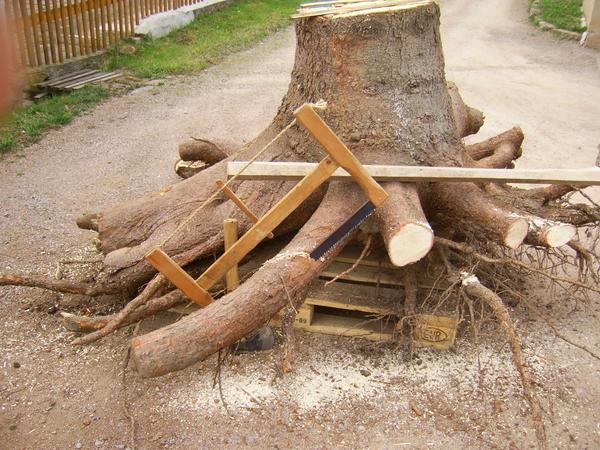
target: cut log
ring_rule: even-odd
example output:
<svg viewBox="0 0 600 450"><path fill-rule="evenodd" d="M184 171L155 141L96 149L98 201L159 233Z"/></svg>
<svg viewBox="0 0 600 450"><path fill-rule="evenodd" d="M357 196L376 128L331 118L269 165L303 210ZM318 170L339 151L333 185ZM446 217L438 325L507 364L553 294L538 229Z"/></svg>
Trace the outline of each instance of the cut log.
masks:
<svg viewBox="0 0 600 450"><path fill-rule="evenodd" d="M451 229L474 232L478 235L489 235L507 247L514 249L521 245L526 237L529 229L529 224L519 211L497 201L473 184L467 183L454 183L450 186L444 183L434 183L428 191L426 211L431 211L428 216L433 215L441 223Z"/></svg>
<svg viewBox="0 0 600 450"><path fill-rule="evenodd" d="M422 210L416 186L412 184L392 182L383 184L384 189L388 192L389 197L382 207L378 209L377 214L379 229L384 239L391 262L395 265L401 267L419 260L427 254L433 245L433 232Z"/></svg>
<svg viewBox="0 0 600 450"><path fill-rule="evenodd" d="M182 178L187 179L203 170L208 167L208 164L203 161L199 160L193 161L188 161L180 159L175 164L174 171L175 169L176 174Z"/></svg>

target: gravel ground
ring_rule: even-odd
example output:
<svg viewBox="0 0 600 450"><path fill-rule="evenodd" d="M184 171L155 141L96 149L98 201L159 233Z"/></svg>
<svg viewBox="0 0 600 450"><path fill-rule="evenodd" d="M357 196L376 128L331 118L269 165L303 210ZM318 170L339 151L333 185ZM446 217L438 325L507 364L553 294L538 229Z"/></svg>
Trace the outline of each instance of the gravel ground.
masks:
<svg viewBox="0 0 600 450"><path fill-rule="evenodd" d="M508 348L491 322L484 327L478 347L465 336L450 353L421 350L409 363L403 349L351 339L301 333L295 373L280 377L276 370L281 350L234 356L222 371L222 395L213 386L214 358L183 371L153 380L140 380L129 370L123 379L123 363L129 330L123 330L95 345L74 349L69 343L73 335L63 329L53 307L81 312L107 312L112 305L95 302L86 307L87 299L22 288L0 288L2 366L0 370L0 448L24 448L124 448L132 443L130 415L134 418L137 448L306 447L311 448L480 448L485 447L524 448L536 443ZM73 221L81 212L94 211L160 188L178 180L172 170L178 143L190 136L215 136L240 141L251 139L270 121L288 84L294 49L294 34L289 28L249 51L234 55L221 65L191 77L175 77L110 100L16 156L0 161L0 270L54 273L58 259L97 260L91 243L95 233L78 230ZM535 29L527 22L526 1L485 2L472 0L442 0L442 30L449 78L457 83L466 101L484 111L488 119L477 140L519 123L527 135L519 167L590 167L594 162L599 142L598 119L600 115L600 54ZM518 307L514 312L546 416L550 441L555 448L594 448L600 446L600 386L597 382L600 363L589 355L555 338L543 323L535 322ZM568 337L598 351L600 347L597 302L583 307L566 298L546 308ZM539 305L549 303L544 288L533 283L523 288ZM65 275L85 278L93 269L93 264L65 267Z"/></svg>

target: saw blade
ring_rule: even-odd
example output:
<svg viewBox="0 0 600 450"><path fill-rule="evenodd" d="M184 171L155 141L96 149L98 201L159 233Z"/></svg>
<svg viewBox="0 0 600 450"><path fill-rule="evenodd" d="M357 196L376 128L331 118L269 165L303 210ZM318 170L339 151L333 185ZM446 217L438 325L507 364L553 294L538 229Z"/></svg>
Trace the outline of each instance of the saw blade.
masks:
<svg viewBox="0 0 600 450"><path fill-rule="evenodd" d="M367 201L362 207L349 218L324 241L310 253L310 257L316 261L331 250L341 241L352 232L370 216L375 211L376 207L371 201Z"/></svg>

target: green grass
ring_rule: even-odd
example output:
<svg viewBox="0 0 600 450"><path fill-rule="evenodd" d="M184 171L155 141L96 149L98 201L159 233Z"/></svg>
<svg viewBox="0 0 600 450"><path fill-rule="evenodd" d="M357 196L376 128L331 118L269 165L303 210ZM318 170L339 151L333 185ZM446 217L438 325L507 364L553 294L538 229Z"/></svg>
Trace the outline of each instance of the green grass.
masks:
<svg viewBox="0 0 600 450"><path fill-rule="evenodd" d="M5 153L17 147L28 145L40 138L44 131L53 128L59 127L69 123L78 115L94 106L109 95L108 89L101 85L93 85L65 95L57 95L45 98L29 106L14 110L0 125L0 154Z"/></svg>
<svg viewBox="0 0 600 450"><path fill-rule="evenodd" d="M299 0L236 0L230 5L220 10L199 17L187 27L173 32L163 38L136 45L136 52L132 54L122 54L117 47L111 54L108 64L109 69L127 69L140 78L156 78L171 74L183 74L199 71L222 60L225 55L248 47L256 43L274 31L289 23L289 16L299 4Z"/></svg>
<svg viewBox="0 0 600 450"><path fill-rule="evenodd" d="M537 17L562 29L578 32L584 32L586 27L582 27L581 22L582 11L581 13L582 0L538 0L542 11Z"/></svg>

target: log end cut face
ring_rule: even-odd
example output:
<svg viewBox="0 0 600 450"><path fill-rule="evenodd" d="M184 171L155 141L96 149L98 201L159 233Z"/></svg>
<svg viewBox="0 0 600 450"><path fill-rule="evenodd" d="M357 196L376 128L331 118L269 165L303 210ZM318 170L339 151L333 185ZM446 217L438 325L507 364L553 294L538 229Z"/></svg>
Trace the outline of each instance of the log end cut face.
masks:
<svg viewBox="0 0 600 450"><path fill-rule="evenodd" d="M401 267L415 262L426 256L432 247L434 242L434 234L430 226L426 223L408 223L401 228L391 239L388 246L388 250L391 261L394 265Z"/></svg>

